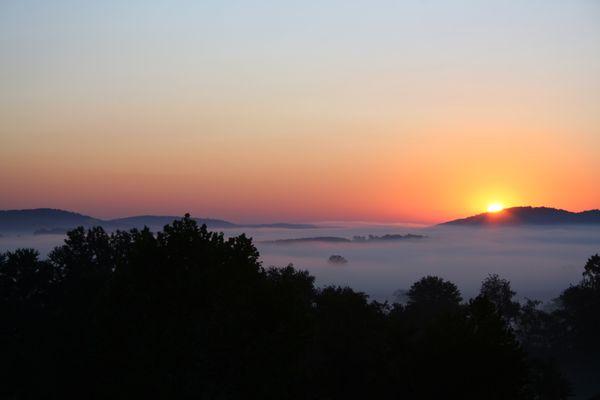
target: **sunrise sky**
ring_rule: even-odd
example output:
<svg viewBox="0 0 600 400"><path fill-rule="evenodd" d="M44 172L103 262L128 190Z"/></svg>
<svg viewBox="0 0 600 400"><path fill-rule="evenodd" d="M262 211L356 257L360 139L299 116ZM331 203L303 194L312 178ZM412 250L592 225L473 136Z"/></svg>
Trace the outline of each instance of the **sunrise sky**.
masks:
<svg viewBox="0 0 600 400"><path fill-rule="evenodd" d="M600 207L600 2L596 1L241 1L53 1L3 0L0 6L0 209L47 207L67 209L105 218L137 214L192 214L244 222L346 220L430 223L486 211L489 204L554 206L576 211Z"/></svg>

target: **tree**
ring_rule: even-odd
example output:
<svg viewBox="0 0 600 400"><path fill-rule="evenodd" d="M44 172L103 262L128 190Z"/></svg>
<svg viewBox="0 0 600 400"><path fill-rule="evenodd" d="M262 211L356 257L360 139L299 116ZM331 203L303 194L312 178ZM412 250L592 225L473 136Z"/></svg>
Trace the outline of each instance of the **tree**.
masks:
<svg viewBox="0 0 600 400"><path fill-rule="evenodd" d="M494 399L517 399L526 398L527 366L525 355L504 319L500 317L492 303L485 298L479 297L464 305L459 304L459 294L452 283L428 276L411 287L409 304L405 310L397 306L391 313L392 320L408 328L393 330L401 335L398 341L393 341L392 354L398 354L394 362L400 376L409 376L405 392L398 393L398 397L425 399L431 398ZM441 286L442 293L438 296L430 296L431 292L437 292ZM420 296L423 290L428 296ZM427 299L432 298L436 301L423 301ZM401 314L407 315L403 320Z"/></svg>
<svg viewBox="0 0 600 400"><path fill-rule="evenodd" d="M363 292L357 292L347 287L328 286L320 290L316 296L314 313L315 323L313 342L309 355L310 361L309 365L315 390L309 397L339 399L358 399L384 397L388 387L386 358L387 347L384 305L368 301L368 297Z"/></svg>
<svg viewBox="0 0 600 400"><path fill-rule="evenodd" d="M39 253L32 249L20 249L0 255L0 350L0 397L23 397L28 395L43 396L44 391L35 384L51 384L52 380L47 378L52 367L51 356L52 332L45 331L48 322L52 321L53 314L47 312L53 307L51 295L54 280L54 271L49 263L39 260Z"/></svg>
<svg viewBox="0 0 600 400"><path fill-rule="evenodd" d="M554 361L550 360L545 360L538 358L530 359L529 374L530 379L529 388L530 392L538 399L549 400L566 400L573 395L571 384L560 370Z"/></svg>
<svg viewBox="0 0 600 400"><path fill-rule="evenodd" d="M458 308L462 299L460 292L455 284L438 277L432 276L426 276L412 285L407 293L408 297L407 308L414 309L426 314L444 312L454 310Z"/></svg>
<svg viewBox="0 0 600 400"><path fill-rule="evenodd" d="M76 229L68 233L65 243L52 251L47 260L40 260L36 251L24 250L0 254L0 309L3 319L0 329L1 370L0 397L21 399L25 398L118 397L307 399L413 398L518 399L525 388L522 351L494 305L484 296L464 305L457 286L438 277L427 276L410 287L407 306L370 301L367 295L347 287L315 287L315 277L290 265L283 268L263 268L252 240L244 235L226 238L222 233L211 232L187 215L155 233L147 229L108 233L100 228Z"/></svg>
<svg viewBox="0 0 600 400"><path fill-rule="evenodd" d="M584 268L582 281L577 285L572 286L562 292L558 300L561 307L555 313L563 322L563 331L568 333L566 339L570 347L579 350L582 356L596 358L600 353L600 343L597 339L600 335L600 302L600 256L594 254L587 262Z"/></svg>
<svg viewBox="0 0 600 400"><path fill-rule="evenodd" d="M600 255L596 254L589 258L584 267L583 278L582 285L596 290L600 290Z"/></svg>
<svg viewBox="0 0 600 400"><path fill-rule="evenodd" d="M512 301L516 293L513 291L508 280L500 278L497 274L490 274L482 283L480 291L480 296L487 298L496 308L499 314L508 321L511 321L518 316L520 306L518 302Z"/></svg>

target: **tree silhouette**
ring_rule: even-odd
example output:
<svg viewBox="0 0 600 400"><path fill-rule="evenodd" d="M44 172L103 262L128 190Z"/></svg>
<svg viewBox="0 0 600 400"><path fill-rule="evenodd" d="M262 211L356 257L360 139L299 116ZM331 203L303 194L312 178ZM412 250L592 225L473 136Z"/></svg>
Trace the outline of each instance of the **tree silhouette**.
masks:
<svg viewBox="0 0 600 400"><path fill-rule="evenodd" d="M229 399L236 398L291 399L436 398L487 399L565 399L570 390L550 354L563 366L581 365L593 372L598 360L598 256L593 256L586 265L582 282L564 291L556 312L544 312L534 300L516 308L509 282L493 275L483 282L481 296L464 303L455 284L430 275L411 285L406 305L373 302L363 293L344 287L316 287L314 277L289 265L282 268L263 268L252 240L243 235L227 238L221 233L210 232L187 215L155 233L147 229L108 233L100 228L76 229L68 233L65 243L52 251L46 260L40 260L37 252L28 249L0 254L0 380L0 397L14 399L143 397Z"/></svg>
<svg viewBox="0 0 600 400"><path fill-rule="evenodd" d="M559 298L562 308L558 311L558 315L562 318L565 326L565 330L569 332L570 340L573 347L578 348L588 353L591 349L594 353L600 351L600 344L597 339L600 334L600 315L597 310L600 309L600 256L594 255L587 262L584 268L583 278L579 285L572 286L565 290Z"/></svg>
<svg viewBox="0 0 600 400"><path fill-rule="evenodd" d="M582 284L587 287L597 290L600 290L600 255L595 254L588 259L584 268L583 276L583 280Z"/></svg>
<svg viewBox="0 0 600 400"><path fill-rule="evenodd" d="M407 294L408 299L406 308L419 318L429 319L441 314L457 311L462 300L460 292L454 284L441 278L433 276L426 276L413 284L410 288Z"/></svg>
<svg viewBox="0 0 600 400"><path fill-rule="evenodd" d="M501 316L509 321L511 321L518 316L520 307L519 303L513 300L513 299L516 294L511 288L508 280L500 278L497 274L490 274L482 283L480 291L480 296L487 298L494 305Z"/></svg>

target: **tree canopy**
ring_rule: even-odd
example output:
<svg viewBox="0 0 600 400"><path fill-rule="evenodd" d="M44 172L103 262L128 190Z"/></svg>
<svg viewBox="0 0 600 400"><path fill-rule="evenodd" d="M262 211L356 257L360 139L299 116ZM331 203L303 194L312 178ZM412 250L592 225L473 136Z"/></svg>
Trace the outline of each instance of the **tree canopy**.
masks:
<svg viewBox="0 0 600 400"><path fill-rule="evenodd" d="M147 229L106 233L102 228L76 229L43 261L36 251L24 249L0 254L0 311L3 323L0 327L0 397L15 399L65 397L101 398L134 396L215 399L253 398L276 399L332 399L375 398L422 399L437 398L488 399L564 399L569 392L563 376L547 356L558 342L593 346L598 331L589 315L598 304L598 255L588 261L581 285L567 289L561 297L563 308L551 315L539 310L536 303L516 308L509 282L492 275L482 285L481 295L464 303L455 284L430 275L410 286L407 305L371 302L365 294L346 287L317 287L313 276L290 265L280 268L264 268L252 240L244 235L227 238L221 233L210 232L187 216L154 233ZM558 335L565 323L576 336ZM525 315L538 317L524 325Z"/></svg>

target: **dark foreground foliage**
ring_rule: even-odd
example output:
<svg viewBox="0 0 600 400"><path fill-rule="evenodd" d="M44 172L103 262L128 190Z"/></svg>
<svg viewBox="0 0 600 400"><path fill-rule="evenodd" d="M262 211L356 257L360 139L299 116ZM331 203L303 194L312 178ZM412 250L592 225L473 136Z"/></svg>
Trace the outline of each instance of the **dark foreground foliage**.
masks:
<svg viewBox="0 0 600 400"><path fill-rule="evenodd" d="M455 285L436 277L425 277L410 288L406 305L369 302L365 294L341 287L315 288L313 276L292 267L264 269L252 241L243 235L227 239L186 217L154 234L147 229L108 234L100 228L75 230L43 261L33 249L0 254L0 397L15 399L44 398L121 398L125 397L225 399L259 398L264 399L566 399L570 389L552 358L573 363L586 353L587 371L597 366L599 327L600 258L596 255L587 264L582 284L565 290L560 306L552 315L541 311L533 301L521 306L513 301L509 283L493 275L483 283L481 295L464 303Z"/></svg>

